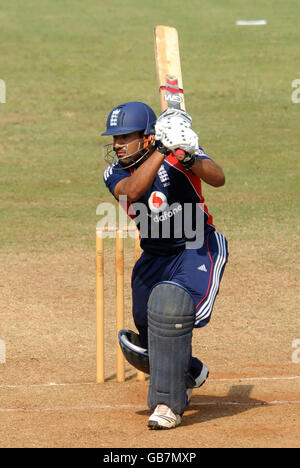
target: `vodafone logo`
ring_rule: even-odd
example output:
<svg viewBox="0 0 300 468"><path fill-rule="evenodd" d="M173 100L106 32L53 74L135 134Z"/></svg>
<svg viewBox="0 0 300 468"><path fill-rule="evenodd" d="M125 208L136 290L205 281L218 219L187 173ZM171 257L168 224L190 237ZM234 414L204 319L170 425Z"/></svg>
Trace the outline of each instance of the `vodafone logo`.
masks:
<svg viewBox="0 0 300 468"><path fill-rule="evenodd" d="M163 211L167 208L168 204L166 196L161 192L157 191L153 192L152 192L148 200L148 204L151 211L155 213L158 213Z"/></svg>
<svg viewBox="0 0 300 468"><path fill-rule="evenodd" d="M148 200L148 204L151 211L154 215L149 215L155 223L164 222L169 221L172 217L177 215L177 213L179 217L182 210L182 206L178 203L174 203L173 205L169 206L166 196L162 192L156 191L152 192ZM181 217L180 219L180 226L181 224Z"/></svg>

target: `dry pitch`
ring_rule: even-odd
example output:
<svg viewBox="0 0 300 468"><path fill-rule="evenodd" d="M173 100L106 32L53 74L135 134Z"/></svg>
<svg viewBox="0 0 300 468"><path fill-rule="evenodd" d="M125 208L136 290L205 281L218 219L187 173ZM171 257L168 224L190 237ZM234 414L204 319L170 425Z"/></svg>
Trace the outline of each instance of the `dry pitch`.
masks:
<svg viewBox="0 0 300 468"><path fill-rule="evenodd" d="M185 414L181 426L172 431L152 432L146 426L150 413L146 404L148 382L136 382L134 370L128 365L125 384L114 383L115 364L114 275L112 261L106 263L106 384L95 384L95 276L93 250L80 250L62 255L39 254L1 255L1 263L6 265L6 273L0 277L1 334L6 338L7 363L0 365L0 410L1 416L0 447L166 447L299 447L300 422L298 417L300 405L300 387L299 364L292 363L292 342L296 337L295 323L299 296L291 296L291 291L296 289L296 276L289 270L284 268L276 274L261 253L259 246L231 242L231 256L210 325L194 333L194 354L202 358L210 367L210 378L202 388L195 391L189 409ZM133 255L127 250L126 258L127 284L126 301L128 312L125 325L131 328L129 279ZM113 251L109 249L106 253L107 259L112 259ZM284 302L284 316L280 311Z"/></svg>

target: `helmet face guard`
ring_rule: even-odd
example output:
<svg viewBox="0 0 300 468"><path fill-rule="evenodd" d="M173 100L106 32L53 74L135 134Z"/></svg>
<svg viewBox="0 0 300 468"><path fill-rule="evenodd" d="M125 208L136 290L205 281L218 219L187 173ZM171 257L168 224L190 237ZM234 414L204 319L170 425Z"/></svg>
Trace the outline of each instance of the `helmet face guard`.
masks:
<svg viewBox="0 0 300 468"><path fill-rule="evenodd" d="M118 106L111 111L107 119L106 131L102 133L103 136L108 135L123 135L139 131L144 131L144 135L155 134L154 126L156 121L156 116L152 109L147 105L141 102L134 101L132 102L128 102Z"/></svg>
<svg viewBox="0 0 300 468"><path fill-rule="evenodd" d="M153 135L143 136L143 140L139 144L138 150L133 153L129 153L128 148L129 145L124 145L126 148L126 152L125 156L118 158L114 148L113 144L108 144L103 146L103 156L105 161L111 165L118 162L120 163L120 169L124 169L129 168L134 166L144 159L149 156L149 151L155 147L155 136ZM122 160L128 160L128 163L122 163Z"/></svg>

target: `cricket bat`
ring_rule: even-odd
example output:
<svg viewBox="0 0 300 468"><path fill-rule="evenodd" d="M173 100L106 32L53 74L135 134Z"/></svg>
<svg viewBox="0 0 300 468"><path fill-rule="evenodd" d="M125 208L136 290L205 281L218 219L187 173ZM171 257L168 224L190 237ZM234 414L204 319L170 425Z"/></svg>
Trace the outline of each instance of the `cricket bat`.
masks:
<svg viewBox="0 0 300 468"><path fill-rule="evenodd" d="M179 48L178 33L176 28L163 25L157 25L154 29L154 39L156 68L158 81L161 106L162 112L168 108L172 108L185 110L185 106L183 86ZM183 159L185 155L183 150L178 149L176 152L177 157L181 155Z"/></svg>
<svg viewBox="0 0 300 468"><path fill-rule="evenodd" d="M184 97L182 77L179 47L178 34L176 28L163 25L157 25L154 29L155 58L161 105L161 110L163 111L170 107L185 110L185 106Z"/></svg>

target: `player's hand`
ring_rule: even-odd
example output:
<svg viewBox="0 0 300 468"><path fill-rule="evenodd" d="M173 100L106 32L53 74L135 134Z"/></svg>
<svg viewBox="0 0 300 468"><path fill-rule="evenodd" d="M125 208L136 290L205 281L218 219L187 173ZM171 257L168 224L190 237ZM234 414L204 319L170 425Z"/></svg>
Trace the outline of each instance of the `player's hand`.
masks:
<svg viewBox="0 0 300 468"><path fill-rule="evenodd" d="M170 126L160 125L155 125L155 139L160 141L162 145L170 151L175 153L176 149L183 149L187 154L193 155L199 151L199 144L197 135L191 128L186 126L182 124L182 120L175 117L171 119L172 121Z"/></svg>

